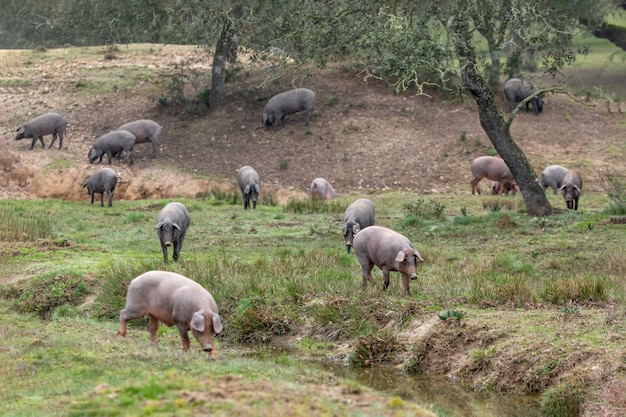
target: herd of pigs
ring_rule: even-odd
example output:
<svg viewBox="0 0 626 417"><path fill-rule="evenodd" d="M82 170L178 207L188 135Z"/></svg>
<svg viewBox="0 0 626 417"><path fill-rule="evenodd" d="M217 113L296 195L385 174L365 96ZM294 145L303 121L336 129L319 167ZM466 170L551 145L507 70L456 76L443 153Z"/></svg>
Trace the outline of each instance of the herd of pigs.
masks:
<svg viewBox="0 0 626 417"><path fill-rule="evenodd" d="M188 334L190 330L204 350L215 356L214 338L223 328L215 300L207 290L192 280L179 274L165 271L149 271L133 279L128 288L125 308L120 313L120 324L118 335L125 336L128 321L148 316L148 326L152 342L156 344L159 324L176 325L180 334L183 350L189 350L190 340ZM417 265L424 260L407 237L389 228L375 225L375 206L368 198L358 198L345 209L342 230L348 254L353 247L361 267L362 285L375 284L371 272L375 265L383 271L383 290L389 286L389 273L393 271L401 273L404 293L410 295L409 281L417 278ZM152 143L154 158L158 153L162 126L151 120L143 119L128 123L96 139L88 154L89 163L100 162L106 153L109 165L115 157L122 159L129 164L133 163L133 148L136 143ZM168 263L168 248L173 247L173 260L177 262L191 218L186 207L178 202L170 202L159 212L155 226L161 245L164 262ZM263 126L276 128L284 124L285 115L300 112L306 112L306 125L310 122L316 93L304 87L277 94L267 102L262 115ZM489 178L492 194L506 194L520 191L509 169L501 158L483 156L472 160L470 168L473 176L471 183L472 193L480 194L479 181ZM562 190L568 208L576 211L583 181L579 172L555 164L544 169L540 183L546 189L551 186L555 194ZM25 123L17 129L16 140L31 138L32 143L29 149L33 149L38 139L44 147L43 136L52 134L51 148L58 136L60 149L68 123L58 113L47 113ZM94 193L100 193L100 203L104 207L104 193L108 195L108 207L112 206L113 195L118 179L116 172L109 168L102 168L93 173L84 185L94 204ZM243 198L244 209L255 209L260 191L260 175L252 166L243 166L237 171L237 182ZM518 79L510 79L505 85L505 95L512 108L536 91ZM336 196L335 190L325 178L317 178L312 181L309 191L311 198L329 200ZM539 97L534 97L525 105L532 104L536 115L542 111L543 100Z"/></svg>

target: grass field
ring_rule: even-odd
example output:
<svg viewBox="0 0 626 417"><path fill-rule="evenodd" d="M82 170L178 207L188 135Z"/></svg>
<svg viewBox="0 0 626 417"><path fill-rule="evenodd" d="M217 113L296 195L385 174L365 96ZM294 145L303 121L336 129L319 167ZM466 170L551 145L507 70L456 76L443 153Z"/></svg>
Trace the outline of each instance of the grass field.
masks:
<svg viewBox="0 0 626 417"><path fill-rule="evenodd" d="M381 273L375 269L376 287L360 288L360 270L355 254L346 254L340 233L343 210L352 199L344 198L327 203L293 201L283 207L264 200L256 210L243 211L237 196L207 194L204 199L180 200L188 207L192 220L179 263L164 265L153 222L166 200L115 201L112 208L60 200L0 202L2 244L1 249L2 341L0 369L5 378L0 396L8 415L162 415L173 412L187 416L209 405L212 390L226 389L235 377L240 392L252 392L259 380L271 382L271 390L292 390L303 410L315 399L311 394L323 384L344 393L348 387L327 373L300 367L298 357L333 357L337 345L349 343L353 346L346 360L354 366L363 366L364 357L379 366L403 362L407 372L425 370L428 363L415 364L424 351L396 337L415 322L447 312L461 312L466 331L504 332L479 350L473 343L466 352L472 360L484 363L484 369L463 374L466 379L482 375L517 347L532 350L549 341L553 346L547 356L536 363L537 373L546 376L547 386L569 384L577 391L589 396L592 376L585 373L585 388L565 370L577 353L607 349L614 361L605 362L604 372L614 377L619 365L626 319L623 304L626 292L625 224L608 209L606 196L584 195L584 212L566 212L542 219L525 216L516 197L422 196L394 192L368 195L377 204L377 224L394 228L409 237L425 259L409 298L403 295L399 276L393 276L387 293L380 292ZM161 349L152 349L142 323L131 325L127 339L116 338L118 314L124 303L126 285L134 277L153 268L171 270L189 276L208 288L217 301L226 331L217 339L220 360L210 362L192 339L192 353L181 355L176 328L160 328ZM241 353L282 336L292 336L297 353L258 360ZM241 396L208 408L218 415L245 415L251 404ZM408 412L408 402L397 408L390 399L377 398L381 413ZM351 409L340 409L331 392L320 410L353 416ZM451 337L450 328L442 325L435 329L436 338ZM571 330L577 349L571 349L572 339L560 333L564 325ZM562 204L560 196L549 196L555 206ZM369 391L352 387L361 396ZM282 415L292 415L288 406ZM505 323L493 317L506 317ZM525 389L495 386L499 389Z"/></svg>

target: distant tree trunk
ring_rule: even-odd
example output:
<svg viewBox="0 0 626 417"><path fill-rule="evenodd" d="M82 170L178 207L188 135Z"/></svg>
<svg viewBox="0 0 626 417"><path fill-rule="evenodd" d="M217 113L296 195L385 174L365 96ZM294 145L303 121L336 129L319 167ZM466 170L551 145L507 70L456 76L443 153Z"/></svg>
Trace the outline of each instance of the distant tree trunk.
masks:
<svg viewBox="0 0 626 417"><path fill-rule="evenodd" d="M225 28L221 33L216 45L215 53L213 57L211 91L209 101L209 110L212 111L222 107L224 96L225 71L227 56L227 51L232 34Z"/></svg>
<svg viewBox="0 0 626 417"><path fill-rule="evenodd" d="M454 37L456 53L461 61L466 63L463 67L462 72L463 84L467 87L477 103L481 125L496 150L510 169L520 188L528 214L535 216L549 216L552 210L544 191L540 185L532 168L521 149L512 140L508 127L504 122L496 106L494 94L476 68L476 54L472 44L472 33L469 29L467 19L457 16L449 26Z"/></svg>

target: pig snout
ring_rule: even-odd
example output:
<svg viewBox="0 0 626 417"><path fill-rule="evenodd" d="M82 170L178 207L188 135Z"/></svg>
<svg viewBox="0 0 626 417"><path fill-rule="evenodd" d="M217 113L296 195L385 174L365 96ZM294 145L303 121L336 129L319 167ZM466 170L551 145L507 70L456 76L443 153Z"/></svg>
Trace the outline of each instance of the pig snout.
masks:
<svg viewBox="0 0 626 417"><path fill-rule="evenodd" d="M417 279L417 275L418 274L414 273L410 275L409 278L411 280L415 280Z"/></svg>

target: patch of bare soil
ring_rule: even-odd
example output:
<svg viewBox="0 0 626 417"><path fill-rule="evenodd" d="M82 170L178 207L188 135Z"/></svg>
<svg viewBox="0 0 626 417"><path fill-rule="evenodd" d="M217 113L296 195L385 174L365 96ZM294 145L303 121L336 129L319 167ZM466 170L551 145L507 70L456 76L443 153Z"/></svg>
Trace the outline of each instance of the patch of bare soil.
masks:
<svg viewBox="0 0 626 417"><path fill-rule="evenodd" d="M188 47L164 48L140 54L120 51L114 60L107 60L101 55L82 56L62 67L42 56L30 88L0 88L0 121L3 128L0 143L4 150L0 158L1 198L48 198L85 199L82 183L100 166L88 164L86 156L95 138L128 121L143 118L153 119L163 126L160 157L153 161L149 144L136 145L137 162L129 167L116 160L114 166L124 180L116 196L121 199L191 197L216 186L234 187L235 171L242 165L252 165L260 172L265 190L288 190L303 194L314 177L325 177L340 193L366 189L400 189L423 193L469 193L469 163L472 158L486 154L491 146L480 125L474 104L470 101L452 104L412 93L395 94L379 81L364 82L360 75L339 67L332 67L314 72L303 85L316 91L317 99L312 123L306 127L304 114L288 115L284 128L273 130L261 127L261 115L265 102L274 94L291 87L287 79L263 89L254 88L263 80L260 71L244 66L233 82L226 85L228 96L223 109L210 113L200 107L191 112L160 106L157 94L143 83L111 93L79 99L64 90L73 89L82 72L98 66L115 70L136 66L172 67L183 60L208 71L210 62L204 55ZM623 145L623 116L608 113L605 107L587 108L564 97L550 96L546 100L543 114L521 113L513 124L513 135L539 174L547 164L557 163L582 170L586 190L599 190L598 172L608 166L624 169L625 162L619 150ZM14 141L14 131L22 122L51 109L62 113L69 122L68 133L62 150L37 147L28 152L29 140ZM165 94L165 80L160 80L161 95ZM54 162L66 158L68 163Z"/></svg>

